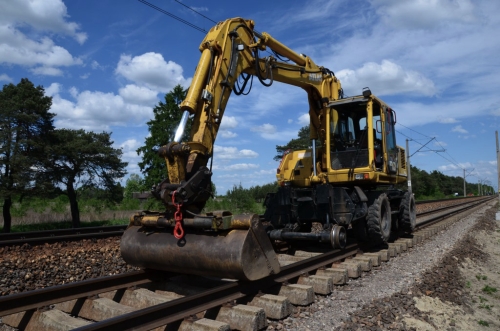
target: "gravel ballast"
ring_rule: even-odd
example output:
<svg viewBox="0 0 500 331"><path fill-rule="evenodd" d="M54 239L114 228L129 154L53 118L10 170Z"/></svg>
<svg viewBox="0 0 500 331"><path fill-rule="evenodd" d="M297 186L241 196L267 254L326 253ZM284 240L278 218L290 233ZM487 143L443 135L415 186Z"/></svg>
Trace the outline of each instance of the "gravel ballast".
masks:
<svg viewBox="0 0 500 331"><path fill-rule="evenodd" d="M496 208L490 205L477 210L430 239L384 264L378 270L374 269L364 277L351 281L346 285L336 287L331 295L324 297L317 297L315 302L308 308L296 308L293 315L283 321L271 321L268 330L433 330L476 330L481 328L480 320L470 319L471 325L461 328L458 322L459 317L474 313L466 281L460 271L461 265L468 261L484 264L492 264L474 235L497 234L495 229L499 228L495 222ZM438 316L444 316L446 312L433 309L427 311L421 306L430 306L424 302L428 298L449 304L458 309L446 325L437 324ZM483 321L491 326L493 322Z"/></svg>
<svg viewBox="0 0 500 331"><path fill-rule="evenodd" d="M498 317L490 318L489 314L500 316L500 299L496 302L495 294L481 293L486 285L500 290L500 280L495 283L500 271L490 270L495 265L500 265L500 256L497 261L491 259L498 256L491 253L500 242L500 234L495 219L496 208L493 208L482 207L428 240L355 280L350 280L347 285L336 287L330 296L317 296L312 306L296 307L290 317L280 321L269 321L268 330L471 330L486 328L485 324L500 329ZM135 270L121 259L119 251L119 237L36 246L10 247L0 248L0 296L76 281ZM486 247L484 243L486 237L490 238ZM499 236L490 239L491 234Z"/></svg>

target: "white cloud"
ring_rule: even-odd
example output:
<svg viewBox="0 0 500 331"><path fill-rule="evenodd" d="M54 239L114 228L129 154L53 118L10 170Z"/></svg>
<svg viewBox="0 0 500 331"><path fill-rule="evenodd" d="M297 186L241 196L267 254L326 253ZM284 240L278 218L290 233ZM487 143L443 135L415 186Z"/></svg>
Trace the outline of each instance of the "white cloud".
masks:
<svg viewBox="0 0 500 331"><path fill-rule="evenodd" d="M95 70L98 69L99 69L103 70L104 68L104 66L102 66L95 60L94 59L91 63L91 68Z"/></svg>
<svg viewBox="0 0 500 331"><path fill-rule="evenodd" d="M218 170L230 171L247 170L255 169L259 168L259 165L257 164L245 163L238 163L240 164L235 164L227 166L220 167Z"/></svg>
<svg viewBox="0 0 500 331"><path fill-rule="evenodd" d="M12 77L11 79L7 74L1 74L0 77L0 81L5 81L10 82L12 81Z"/></svg>
<svg viewBox="0 0 500 331"><path fill-rule="evenodd" d="M0 25L0 40L3 40L0 44L0 63L14 64L19 65L32 66L41 65L42 69L36 68L41 74L44 70L53 76L54 71L50 71L50 68L77 65L82 63L81 59L75 58L65 49L59 46L55 45L51 39L44 37L39 41L29 39L24 34L10 26Z"/></svg>
<svg viewBox="0 0 500 331"><path fill-rule="evenodd" d="M435 143L434 141L434 146L442 148L447 146L448 144L446 142L442 141L436 141Z"/></svg>
<svg viewBox="0 0 500 331"><path fill-rule="evenodd" d="M140 160L140 155L139 157L136 151L138 148L142 146L142 144L138 141L134 139L128 139L119 145L119 148L121 148L123 153L123 157L128 159L129 160Z"/></svg>
<svg viewBox="0 0 500 331"><path fill-rule="evenodd" d="M221 123L220 130L228 130L237 128L238 122L235 117L231 116L224 116Z"/></svg>
<svg viewBox="0 0 500 331"><path fill-rule="evenodd" d="M278 131L276 126L268 123L266 123L259 126L252 127L250 131L259 133L261 137L267 140L276 141L288 141L292 139L297 137L298 131L290 130Z"/></svg>
<svg viewBox="0 0 500 331"><path fill-rule="evenodd" d="M76 99L78 96L79 91L78 90L77 88L73 86L73 88L72 86L69 90L70 95L74 98Z"/></svg>
<svg viewBox="0 0 500 331"><path fill-rule="evenodd" d="M45 91L45 95L48 96L54 96L58 94L59 94L60 88L61 87L59 83L52 83L50 86L44 89Z"/></svg>
<svg viewBox="0 0 500 331"><path fill-rule="evenodd" d="M62 0L17 0L15 1L4 1L1 6L0 15L0 21L8 23L10 25L23 24L32 26L37 29L68 35L72 37L82 45L87 39L86 33L78 32L80 26L74 22L70 22L66 20L69 16L65 5Z"/></svg>
<svg viewBox="0 0 500 331"><path fill-rule="evenodd" d="M446 117L444 118L442 117L438 119L439 124L440 123L447 124L451 124L459 122L459 121L454 118L450 117Z"/></svg>
<svg viewBox="0 0 500 331"><path fill-rule="evenodd" d="M234 132L230 129L234 129L238 126L238 122L234 116L229 116L225 115L222 119L221 125L219 129L219 135L224 138L234 138L238 136L239 135Z"/></svg>
<svg viewBox="0 0 500 331"><path fill-rule="evenodd" d="M39 67L35 68L32 68L30 71L35 74L37 75L56 76L62 76L63 74L62 70L58 69L59 68L47 67Z"/></svg>
<svg viewBox="0 0 500 331"><path fill-rule="evenodd" d="M436 89L433 82L414 70L406 70L402 67L388 60L384 60L379 64L372 62L365 63L361 68L355 70L345 69L337 72L337 77L339 77L342 83L342 86L352 94L356 95L361 94L362 88L367 86L372 88L372 92L376 95L393 95L397 94L410 93L427 96L432 96L436 94Z"/></svg>
<svg viewBox="0 0 500 331"><path fill-rule="evenodd" d="M298 119L298 124L303 125L301 126L309 125L310 123L310 117L308 113L304 114L302 114Z"/></svg>
<svg viewBox="0 0 500 331"><path fill-rule="evenodd" d="M443 24L460 22L463 23L470 23L477 20L474 4L469 0L371 0L372 5L377 6L377 12L385 23L392 26L420 29L430 29Z"/></svg>
<svg viewBox="0 0 500 331"><path fill-rule="evenodd" d="M179 84L185 87L189 86L190 80L186 80L183 76L183 70L181 66L171 61L166 62L161 54L152 52L133 57L126 55L121 55L119 62L115 71L115 73L121 75L131 81L139 85L143 85L151 89L166 93Z"/></svg>
<svg viewBox="0 0 500 331"><path fill-rule="evenodd" d="M75 98L75 102L64 99L57 93L61 87L60 85L51 85L49 92L54 93L51 111L57 114L55 118L55 126L59 128L69 128L76 129L81 128L93 131L109 130L110 126L140 125L152 117L152 108L147 106L127 103L122 96L98 91L93 92L88 90L80 92L74 87L69 89L70 94Z"/></svg>
<svg viewBox="0 0 500 331"><path fill-rule="evenodd" d="M220 131L219 133L221 137L226 138L234 138L238 136L239 135L231 131Z"/></svg>
<svg viewBox="0 0 500 331"><path fill-rule="evenodd" d="M251 128L251 131L255 132L259 132L265 134L273 134L277 132L276 126L268 123L265 123L265 124Z"/></svg>
<svg viewBox="0 0 500 331"><path fill-rule="evenodd" d="M11 64L32 67L31 71L37 75L60 76L64 73L58 67L82 64L82 60L74 57L64 48L55 44L53 40L44 34L46 33L68 35L74 38L82 45L87 38L87 34L79 31L79 25L74 22L67 21L67 8L61 0L18 0L14 1L3 1L0 7L0 63ZM34 29L36 33L30 33L28 37L22 30L29 26Z"/></svg>
<svg viewBox="0 0 500 331"><path fill-rule="evenodd" d="M469 132L463 128L462 127L461 125L458 125L456 126L450 131L455 132L456 132L464 134L466 134Z"/></svg>
<svg viewBox="0 0 500 331"><path fill-rule="evenodd" d="M246 149L239 150L235 147L225 147L217 145L214 145L214 159L220 159L224 160L244 158L254 158L258 157L258 153L254 151Z"/></svg>
<svg viewBox="0 0 500 331"><path fill-rule="evenodd" d="M158 93L146 87L141 87L133 84L129 84L124 87L119 89L119 95L127 102L133 104L153 106L158 100L157 95Z"/></svg>

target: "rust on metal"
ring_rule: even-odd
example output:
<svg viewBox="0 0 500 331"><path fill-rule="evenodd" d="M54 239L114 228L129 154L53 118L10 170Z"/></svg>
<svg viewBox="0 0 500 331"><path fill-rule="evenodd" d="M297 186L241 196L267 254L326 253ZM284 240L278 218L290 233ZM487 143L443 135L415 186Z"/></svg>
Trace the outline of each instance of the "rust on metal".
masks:
<svg viewBox="0 0 500 331"><path fill-rule="evenodd" d="M127 263L145 269L153 269L198 275L247 280L256 280L279 272L280 268L277 257L257 214L249 215L240 215L233 217L241 224L250 224L248 229L234 229L223 231L209 231L186 228L184 237L179 240L174 237L171 228L162 229L137 226L132 226L127 229L122 237L120 247L122 256Z"/></svg>

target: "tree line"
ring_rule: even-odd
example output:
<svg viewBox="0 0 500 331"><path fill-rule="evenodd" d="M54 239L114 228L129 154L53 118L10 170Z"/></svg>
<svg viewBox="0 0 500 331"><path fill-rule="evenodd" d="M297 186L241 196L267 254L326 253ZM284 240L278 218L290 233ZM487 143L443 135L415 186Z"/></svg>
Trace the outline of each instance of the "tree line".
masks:
<svg viewBox="0 0 500 331"><path fill-rule="evenodd" d="M49 111L52 105L52 97L46 96L43 86L35 86L28 78L24 78L16 85L11 83L3 86L0 96L0 198L3 202L2 211L4 223L3 232L10 232L12 218L11 208L15 199L21 200L33 197L53 197L63 194L67 196L69 201L73 226L77 228L80 224L78 201L78 192L85 188L98 191L106 199L120 199L121 191L119 181L126 173L125 168L128 164L121 161L122 151L112 147L113 143L110 139L111 133L106 132L96 133L91 131L67 129L55 129L54 118L56 114Z"/></svg>

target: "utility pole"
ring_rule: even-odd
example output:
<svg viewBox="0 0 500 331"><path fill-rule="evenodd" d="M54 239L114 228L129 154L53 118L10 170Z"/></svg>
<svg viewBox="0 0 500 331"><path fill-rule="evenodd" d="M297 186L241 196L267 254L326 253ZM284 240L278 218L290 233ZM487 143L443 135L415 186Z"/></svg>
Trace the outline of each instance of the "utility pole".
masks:
<svg viewBox="0 0 500 331"><path fill-rule="evenodd" d="M495 131L496 138L496 142L497 160L497 175L498 179L497 194L500 193L500 150L499 146L498 131ZM499 195L499 200L500 198L500 194ZM499 209L500 207L500 203L499 204ZM498 201L500 202L500 200Z"/></svg>
<svg viewBox="0 0 500 331"><path fill-rule="evenodd" d="M465 177L466 179L465 172L465 167L463 170L463 174L464 182L463 187L464 197L466 197L466 184Z"/></svg>
<svg viewBox="0 0 500 331"><path fill-rule="evenodd" d="M412 194L411 177L411 167L410 160L409 145L409 141L407 138L406 140L407 166L407 179L408 191L410 194L410 195Z"/></svg>
<svg viewBox="0 0 500 331"><path fill-rule="evenodd" d="M467 169L463 168L463 172L464 184L464 197L466 197L466 177L471 174L472 170L473 172L475 168L473 168L466 176L466 170Z"/></svg>

